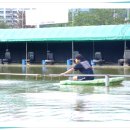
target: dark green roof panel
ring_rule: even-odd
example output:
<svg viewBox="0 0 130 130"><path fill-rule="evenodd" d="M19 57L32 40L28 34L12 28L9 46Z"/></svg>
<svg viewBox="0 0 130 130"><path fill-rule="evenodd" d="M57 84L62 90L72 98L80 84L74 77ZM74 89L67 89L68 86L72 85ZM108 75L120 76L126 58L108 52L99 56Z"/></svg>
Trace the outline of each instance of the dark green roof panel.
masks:
<svg viewBox="0 0 130 130"><path fill-rule="evenodd" d="M83 41L102 40L130 40L130 25L126 24L127 25L110 25L92 26L87 26L69 27L60 27L46 28L20 29L0 29L0 41L6 42L7 41Z"/></svg>

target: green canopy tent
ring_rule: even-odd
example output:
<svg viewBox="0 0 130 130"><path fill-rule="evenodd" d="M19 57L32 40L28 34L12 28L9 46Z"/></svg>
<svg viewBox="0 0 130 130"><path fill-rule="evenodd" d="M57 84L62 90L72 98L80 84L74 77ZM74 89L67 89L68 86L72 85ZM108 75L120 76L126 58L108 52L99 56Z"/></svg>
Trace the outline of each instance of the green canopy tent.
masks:
<svg viewBox="0 0 130 130"><path fill-rule="evenodd" d="M76 41L92 41L93 45L94 43L94 41L118 40L126 41L124 42L125 46L124 44L125 47L127 45L125 44L127 40L130 40L130 25L128 24L124 24L126 25L109 25L91 26L87 26L69 27L57 27L45 28L41 28L17 29L0 29L0 42L5 42L9 44L11 42L22 42L20 41L26 42L26 52L27 50L27 42L34 41L48 41L46 42L55 41L71 41L72 45L72 57L73 59L74 43ZM27 59L27 55L26 53L26 57ZM94 48L94 45L93 46Z"/></svg>
<svg viewBox="0 0 130 130"><path fill-rule="evenodd" d="M87 26L69 27L61 27L43 28L24 29L0 29L0 41L4 42L15 41L53 41L88 41L107 40L130 40L130 33L129 35L130 29L130 25L102 25L98 26Z"/></svg>

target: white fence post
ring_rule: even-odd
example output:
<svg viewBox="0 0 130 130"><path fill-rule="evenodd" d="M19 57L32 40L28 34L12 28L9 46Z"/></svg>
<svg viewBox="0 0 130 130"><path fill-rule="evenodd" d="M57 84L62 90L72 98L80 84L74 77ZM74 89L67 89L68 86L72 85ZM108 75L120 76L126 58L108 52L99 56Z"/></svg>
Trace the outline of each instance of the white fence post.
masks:
<svg viewBox="0 0 130 130"><path fill-rule="evenodd" d="M109 75L105 75L105 86L108 87L109 87Z"/></svg>

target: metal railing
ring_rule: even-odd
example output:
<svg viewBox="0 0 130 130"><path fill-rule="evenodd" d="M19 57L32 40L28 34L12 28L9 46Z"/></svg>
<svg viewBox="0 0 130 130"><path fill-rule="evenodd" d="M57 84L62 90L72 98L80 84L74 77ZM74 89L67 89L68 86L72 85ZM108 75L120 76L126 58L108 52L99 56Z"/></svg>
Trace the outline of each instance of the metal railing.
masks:
<svg viewBox="0 0 130 130"><path fill-rule="evenodd" d="M37 81L38 76L42 76L39 74L28 74L16 73L0 73L0 75L2 75L9 76L7 75L14 76L31 76L36 78Z"/></svg>

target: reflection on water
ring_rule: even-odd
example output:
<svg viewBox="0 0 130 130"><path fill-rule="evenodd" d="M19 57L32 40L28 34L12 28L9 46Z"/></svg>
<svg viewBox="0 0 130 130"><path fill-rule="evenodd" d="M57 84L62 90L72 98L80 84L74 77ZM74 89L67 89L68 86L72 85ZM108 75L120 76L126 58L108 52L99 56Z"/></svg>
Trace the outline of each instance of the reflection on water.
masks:
<svg viewBox="0 0 130 130"><path fill-rule="evenodd" d="M49 80L45 80L41 79L40 80L28 79L18 79L14 76L13 79L1 77L0 84L0 116L1 114L0 122L0 126L3 124L17 126L38 126L49 127L51 121L52 125L58 124L56 125L60 126L64 123L69 124L73 123L74 127L78 123L82 123L83 127L87 123L104 123L106 122L111 124L117 122L125 123L130 122L130 107L129 103L130 99L130 80L123 81L121 85L114 87L110 87L108 92L106 87L88 86L90 87L84 86L60 86L58 79ZM42 68L38 67L39 68L31 68L27 71L34 73L43 73ZM61 72L64 68L61 69L57 68L51 69L53 68L45 68L47 69L46 73L50 72L57 73ZM8 68L9 72L14 72L14 68ZM20 68L16 68L18 73L23 70ZM100 72L104 73L102 69ZM117 70L113 71L117 73Z"/></svg>
<svg viewBox="0 0 130 130"><path fill-rule="evenodd" d="M28 73L26 71L26 66L24 65L22 65L22 73L24 74Z"/></svg>
<svg viewBox="0 0 130 130"><path fill-rule="evenodd" d="M88 87L84 86L72 85L60 85L60 91L65 92L74 92L82 94L87 93L93 93L94 90L96 86L95 87L93 86L86 86Z"/></svg>
<svg viewBox="0 0 130 130"><path fill-rule="evenodd" d="M82 96L82 100L77 102L78 107L78 111L75 111L75 115L73 119L73 120L78 121L84 121L101 122L112 121L110 122L117 121L130 121L130 114L128 102L129 99L128 96L124 95L120 95L116 96L114 95L98 94L94 94L92 95ZM80 102L80 106L79 104Z"/></svg>
<svg viewBox="0 0 130 130"><path fill-rule="evenodd" d="M105 93L105 87L89 87L83 88L79 86L68 91L62 91L59 85L52 82L44 81L27 81L5 80L1 80L0 85L0 116L1 114L0 122L8 122L13 120L25 122L30 120L34 121L47 120L51 120L69 122L108 122L121 121L123 122L130 121L130 107L129 103L130 97L130 90L129 86L130 82L126 82L126 86L111 88L110 89L109 93Z"/></svg>

